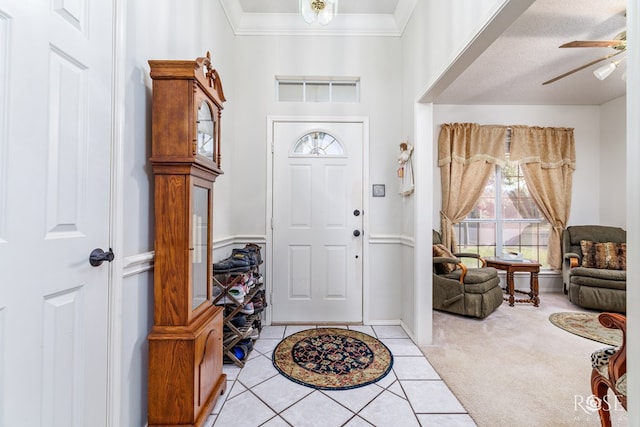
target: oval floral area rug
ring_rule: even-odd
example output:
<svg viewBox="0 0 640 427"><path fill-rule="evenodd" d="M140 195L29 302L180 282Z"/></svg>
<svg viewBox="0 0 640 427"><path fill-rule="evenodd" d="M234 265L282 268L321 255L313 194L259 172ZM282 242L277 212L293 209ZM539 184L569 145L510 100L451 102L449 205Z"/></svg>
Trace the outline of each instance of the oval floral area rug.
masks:
<svg viewBox="0 0 640 427"><path fill-rule="evenodd" d="M609 329L601 325L598 319L599 313L577 312L560 312L549 315L549 320L556 326L576 335L609 345L618 346L622 344L622 332L617 329Z"/></svg>
<svg viewBox="0 0 640 427"><path fill-rule="evenodd" d="M282 375L295 382L310 387L323 390L342 390L360 387L380 380L392 369L393 357L390 351L382 342L367 334L357 331L338 328L318 328L301 331L283 339L274 350L272 359L275 367Z"/></svg>

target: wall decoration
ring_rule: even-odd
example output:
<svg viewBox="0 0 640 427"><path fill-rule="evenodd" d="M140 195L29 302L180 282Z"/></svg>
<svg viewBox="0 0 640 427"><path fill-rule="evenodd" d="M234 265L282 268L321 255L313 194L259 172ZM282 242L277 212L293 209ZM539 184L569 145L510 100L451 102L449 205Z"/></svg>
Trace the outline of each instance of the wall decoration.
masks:
<svg viewBox="0 0 640 427"><path fill-rule="evenodd" d="M414 182L412 166L412 160L413 146L409 144L407 140L406 140L400 144L400 153L397 159L399 166L397 171L397 175L400 181L399 188L399 193L404 196L410 195L414 190Z"/></svg>

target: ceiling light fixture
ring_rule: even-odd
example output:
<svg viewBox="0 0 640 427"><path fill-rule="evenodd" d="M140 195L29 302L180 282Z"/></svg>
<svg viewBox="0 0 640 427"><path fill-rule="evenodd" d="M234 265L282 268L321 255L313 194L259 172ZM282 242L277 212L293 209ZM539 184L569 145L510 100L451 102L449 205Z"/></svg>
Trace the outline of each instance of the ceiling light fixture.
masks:
<svg viewBox="0 0 640 427"><path fill-rule="evenodd" d="M616 61L612 61L609 63L596 69L593 74L597 79L602 80L606 79L610 75L611 75L619 65L624 58Z"/></svg>
<svg viewBox="0 0 640 427"><path fill-rule="evenodd" d="M305 21L309 24L316 22L322 25L327 25L333 18L337 12L338 0L300 0L300 11Z"/></svg>

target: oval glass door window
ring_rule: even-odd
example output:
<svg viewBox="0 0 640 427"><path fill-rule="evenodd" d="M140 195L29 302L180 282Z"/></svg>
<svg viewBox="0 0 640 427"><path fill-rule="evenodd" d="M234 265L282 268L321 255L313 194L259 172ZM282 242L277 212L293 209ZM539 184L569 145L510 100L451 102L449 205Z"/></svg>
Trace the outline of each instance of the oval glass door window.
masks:
<svg viewBox="0 0 640 427"><path fill-rule="evenodd" d="M344 148L340 142L330 134L320 131L315 131L307 134L300 138L294 145L292 152L293 155L302 156L345 156Z"/></svg>

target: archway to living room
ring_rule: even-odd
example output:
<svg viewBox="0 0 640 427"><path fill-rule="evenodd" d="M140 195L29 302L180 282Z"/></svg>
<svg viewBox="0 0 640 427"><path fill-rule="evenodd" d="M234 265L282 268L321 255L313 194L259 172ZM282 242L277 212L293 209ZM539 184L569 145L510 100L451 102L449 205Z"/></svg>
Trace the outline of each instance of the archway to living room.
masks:
<svg viewBox="0 0 640 427"><path fill-rule="evenodd" d="M416 168L417 177L415 212L415 284L416 296L422 306L431 306L431 275L422 268L425 259L429 259L428 250L430 238L428 227L433 226L433 209L431 203L435 201L434 177L437 172L433 158L434 146L437 136L436 122L434 118L434 109L437 109L438 95L465 70L474 59L472 53L474 46L470 45L459 56L455 63L432 83L414 107L415 146L414 157L421 168ZM635 119L640 113L640 83L637 79L627 80L626 111L626 162L627 166L626 177L627 183L640 182L640 172L636 166L640 160L640 127ZM627 206L626 210L628 239L631 250L628 255L628 275L635 277L640 273L640 268L638 263L640 251L633 251L633 246L640 243L640 202L629 184L626 191ZM432 313L416 310L416 336L419 342L431 342L433 335L431 330L433 326ZM640 33L638 19L640 15L637 2L627 2L627 39L631 45ZM637 51L627 53L627 75L637 75L640 70L640 60ZM633 340L637 333L631 335L628 351L631 357L640 357L640 339ZM640 318L634 313L628 313L628 331L640 331ZM637 404L629 410L629 425L640 424L640 408ZM628 290L627 302L637 301L640 296L640 289L632 288ZM640 396L640 381L633 382L632 389ZM494 38L501 33L494 30Z"/></svg>

